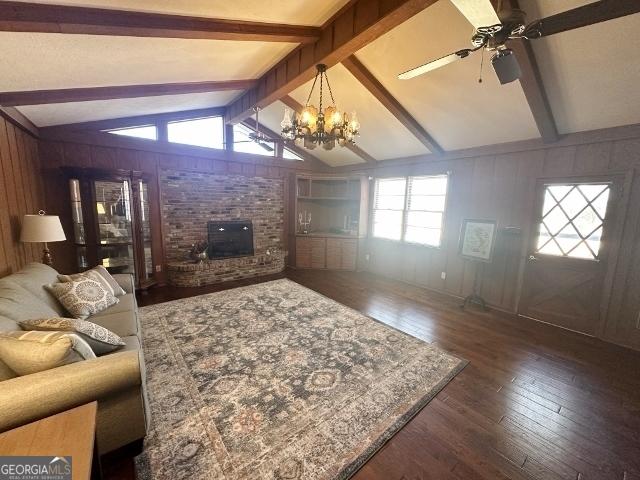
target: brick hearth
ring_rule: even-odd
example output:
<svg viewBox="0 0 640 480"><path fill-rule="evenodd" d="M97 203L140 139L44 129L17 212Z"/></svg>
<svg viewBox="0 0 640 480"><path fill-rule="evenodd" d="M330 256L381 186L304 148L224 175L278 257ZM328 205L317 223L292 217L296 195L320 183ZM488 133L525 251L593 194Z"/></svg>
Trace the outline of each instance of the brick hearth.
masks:
<svg viewBox="0 0 640 480"><path fill-rule="evenodd" d="M199 286L282 272L285 267L286 252L278 251L246 257L207 260L200 263L186 262L170 262L167 266L169 284L178 287L190 287Z"/></svg>

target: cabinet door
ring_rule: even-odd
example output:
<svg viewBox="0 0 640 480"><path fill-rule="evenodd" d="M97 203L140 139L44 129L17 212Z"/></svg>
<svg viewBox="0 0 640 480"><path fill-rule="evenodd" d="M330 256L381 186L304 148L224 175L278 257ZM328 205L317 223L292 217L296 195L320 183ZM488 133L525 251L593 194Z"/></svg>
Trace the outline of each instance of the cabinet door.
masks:
<svg viewBox="0 0 640 480"><path fill-rule="evenodd" d="M326 238L311 238L311 267L321 269L326 268Z"/></svg>
<svg viewBox="0 0 640 480"><path fill-rule="evenodd" d="M342 239L341 242L341 269L354 271L356 270L357 256L357 240L353 239Z"/></svg>
<svg viewBox="0 0 640 480"><path fill-rule="evenodd" d="M311 268L312 264L311 257L311 238L296 237L296 268Z"/></svg>
<svg viewBox="0 0 640 480"><path fill-rule="evenodd" d="M342 239L336 238L327 238L326 243L326 269L342 269Z"/></svg>

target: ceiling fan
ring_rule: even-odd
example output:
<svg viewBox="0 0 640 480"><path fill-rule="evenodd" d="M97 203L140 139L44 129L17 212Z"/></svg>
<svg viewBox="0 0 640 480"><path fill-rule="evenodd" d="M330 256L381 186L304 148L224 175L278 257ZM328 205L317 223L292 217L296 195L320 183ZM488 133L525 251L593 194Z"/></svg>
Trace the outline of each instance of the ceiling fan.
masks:
<svg viewBox="0 0 640 480"><path fill-rule="evenodd" d="M269 152L273 152L275 148L271 145L283 140L280 138L270 138L264 133L260 131L261 125L259 121L259 115L260 107L254 107L253 110L255 113L255 120L254 125L245 124L245 126L253 130L247 135L250 140L242 140L234 141L233 144L242 143L256 143L265 150Z"/></svg>
<svg viewBox="0 0 640 480"><path fill-rule="evenodd" d="M506 84L520 78L521 70L514 52L507 45L509 41L518 39L531 40L585 26L605 20L638 12L636 1L620 0L602 0L529 23L525 22L525 12L517 8L513 8L510 0L500 1L496 10L490 0L450 0L470 22L476 29L471 38L472 48L462 49L409 70L398 75L399 80L410 79L469 56L473 52L485 49L493 52L491 62L501 84Z"/></svg>

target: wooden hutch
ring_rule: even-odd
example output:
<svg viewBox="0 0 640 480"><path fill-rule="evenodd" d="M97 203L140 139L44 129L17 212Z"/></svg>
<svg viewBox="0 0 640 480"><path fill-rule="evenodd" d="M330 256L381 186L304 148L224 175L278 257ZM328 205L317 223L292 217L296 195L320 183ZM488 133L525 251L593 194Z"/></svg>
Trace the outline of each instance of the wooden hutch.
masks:
<svg viewBox="0 0 640 480"><path fill-rule="evenodd" d="M357 270L362 261L358 258L363 251L363 243L367 235L369 184L367 177L361 176L311 175L292 175L291 203L296 207L290 210L293 217L290 219L289 264L297 268L307 268L341 270Z"/></svg>

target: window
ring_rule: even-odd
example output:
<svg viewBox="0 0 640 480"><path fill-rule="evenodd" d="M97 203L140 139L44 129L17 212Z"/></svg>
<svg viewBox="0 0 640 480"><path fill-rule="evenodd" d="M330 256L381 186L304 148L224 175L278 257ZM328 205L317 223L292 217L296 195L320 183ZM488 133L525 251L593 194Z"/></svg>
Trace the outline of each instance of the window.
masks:
<svg viewBox="0 0 640 480"><path fill-rule="evenodd" d="M254 132L252 129L242 124L236 124L233 128L234 134L233 136L234 140L233 151L268 156L275 156L275 144L272 142L263 142L259 144L250 139L249 135Z"/></svg>
<svg viewBox="0 0 640 480"><path fill-rule="evenodd" d="M210 117L208 118L203 118L169 122L167 125L168 141L170 142L210 148L222 149L224 142L224 126L222 117Z"/></svg>
<svg viewBox="0 0 640 480"><path fill-rule="evenodd" d="M154 125L148 125L144 126L130 127L125 128L106 130L106 132L117 135L134 137L139 138L153 140L157 140L157 127Z"/></svg>
<svg viewBox="0 0 640 480"><path fill-rule="evenodd" d="M386 179L378 179L376 182L374 203L373 210L373 236L375 237L396 240L401 240L405 202L407 178L388 178Z"/></svg>
<svg viewBox="0 0 640 480"><path fill-rule="evenodd" d="M600 246L606 210L610 192L610 184L597 184L593 184L545 185L544 202L536 252L543 254L588 259L597 259Z"/></svg>
<svg viewBox="0 0 640 480"><path fill-rule="evenodd" d="M448 178L446 175L436 176L410 177L407 190L407 210L404 240L408 242L432 246L440 246L446 199Z"/></svg>
<svg viewBox="0 0 640 480"><path fill-rule="evenodd" d="M282 155L284 159L291 160L303 161L303 158L286 147L284 147L283 150L283 155Z"/></svg>
<svg viewBox="0 0 640 480"><path fill-rule="evenodd" d="M390 178L376 180L373 210L373 237L402 241L409 243L439 247L442 235L448 179L447 175L430 176Z"/></svg>

